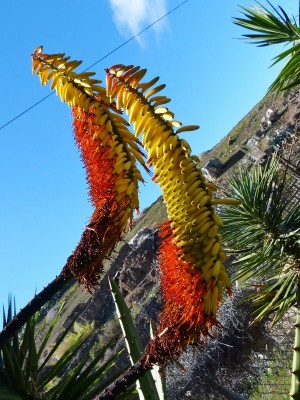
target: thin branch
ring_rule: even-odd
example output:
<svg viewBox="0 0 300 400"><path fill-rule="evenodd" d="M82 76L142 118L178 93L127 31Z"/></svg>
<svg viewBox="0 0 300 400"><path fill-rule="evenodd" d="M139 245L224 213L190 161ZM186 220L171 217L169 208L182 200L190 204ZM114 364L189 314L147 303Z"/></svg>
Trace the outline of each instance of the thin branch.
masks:
<svg viewBox="0 0 300 400"><path fill-rule="evenodd" d="M133 365L119 378L101 392L98 396L93 399L96 400L112 400L116 398L114 397L120 394L123 393L131 386L149 370L151 369L151 365L145 365L143 357Z"/></svg>

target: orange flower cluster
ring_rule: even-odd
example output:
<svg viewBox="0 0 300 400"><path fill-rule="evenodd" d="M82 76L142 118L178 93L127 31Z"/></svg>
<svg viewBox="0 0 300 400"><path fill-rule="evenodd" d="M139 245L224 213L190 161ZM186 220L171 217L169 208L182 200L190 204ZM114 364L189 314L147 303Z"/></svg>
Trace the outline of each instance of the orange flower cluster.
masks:
<svg viewBox="0 0 300 400"><path fill-rule="evenodd" d="M180 254L180 250L176 244L174 233L169 223L167 221L160 230L160 234L162 238L159 257L161 273L161 281L163 296L165 300L165 308L163 312L163 320L177 320L179 325L186 325L188 332L193 332L199 326L206 330L205 327L210 328L212 324L216 324L216 313L219 296L219 288L223 289L222 285L219 286L215 285L216 280L213 276L208 282L203 276L203 272L197 268L192 263L186 262ZM208 305L206 298L212 298L212 305Z"/></svg>
<svg viewBox="0 0 300 400"><path fill-rule="evenodd" d="M125 144L120 141L114 131L112 124L103 125L95 124L95 109L91 108L89 113L82 110L78 107L73 107L75 140L81 152L82 159L86 168L91 200L96 208L84 232L79 243L74 252L69 258L64 270L69 270L77 277L78 281L90 289L96 287L102 267L103 260L108 258L118 242L128 223L132 223L134 210L138 208L137 190L138 180L142 180L132 158L128 152ZM108 126L112 128L108 131ZM125 164L129 165L126 169Z"/></svg>
<svg viewBox="0 0 300 400"><path fill-rule="evenodd" d="M115 184L116 178L114 171L114 164L117 158L116 154L111 156L110 154L112 138L112 132L107 132L108 138L107 145L103 146L103 143L97 138L103 129L102 126L96 125L94 122L95 116L92 112L93 110L89 113L83 111L77 107L73 107L72 112L74 119L73 124L76 143L81 153L81 157L86 168L87 177L91 201L96 208L102 205L103 201L107 203L113 203L115 196L113 189Z"/></svg>
<svg viewBox="0 0 300 400"><path fill-rule="evenodd" d="M124 223L121 222L125 209L129 202L129 197L125 196L121 204L115 200L117 193L114 189L117 176L114 172L114 164L118 156L110 154L112 138L108 141L107 146L102 146L98 139L92 139L101 131L102 127L93 123L95 116L93 113L84 112L79 108L73 107L74 124L74 133L76 142L81 152L81 156L86 168L91 200L95 207L90 223L86 228L77 247L67 261L64 271L70 270L75 277L89 289L97 287L99 275L102 269L102 261L109 256L112 251L119 240L124 228Z"/></svg>
<svg viewBox="0 0 300 400"><path fill-rule="evenodd" d="M197 344L202 337L207 337L212 326L218 326L218 322L216 318L217 307L220 300L220 294L223 289L223 284L214 278L206 280L201 270L195 267L195 265L184 260L181 254L180 249L176 244L176 240L173 231L169 222L166 222L160 229L161 242L159 255L161 284L162 294L164 301L164 305L155 337L148 345L145 351L145 358L149 364L163 363L175 358L180 355L187 345L192 344Z"/></svg>

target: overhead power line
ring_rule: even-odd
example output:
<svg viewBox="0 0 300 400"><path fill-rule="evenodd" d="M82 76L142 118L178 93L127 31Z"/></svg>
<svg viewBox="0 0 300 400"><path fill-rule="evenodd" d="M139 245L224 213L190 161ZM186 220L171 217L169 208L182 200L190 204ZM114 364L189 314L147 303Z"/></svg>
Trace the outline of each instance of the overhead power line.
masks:
<svg viewBox="0 0 300 400"><path fill-rule="evenodd" d="M121 44L108 53L85 69L84 72L89 70L96 65L114 53L118 50L126 45L131 41L138 37L139 36L172 13L189 1L190 0L184 0L178 5L163 15L153 22ZM52 90L52 92L39 100L7 122L4 125L0 126L0 130L1 130L34 108L44 101L56 92Z"/></svg>

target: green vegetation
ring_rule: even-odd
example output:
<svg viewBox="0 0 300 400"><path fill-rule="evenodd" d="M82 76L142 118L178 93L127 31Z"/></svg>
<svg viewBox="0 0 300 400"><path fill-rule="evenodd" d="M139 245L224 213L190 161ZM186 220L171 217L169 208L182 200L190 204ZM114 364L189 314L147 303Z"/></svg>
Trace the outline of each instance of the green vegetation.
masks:
<svg viewBox="0 0 300 400"><path fill-rule="evenodd" d="M77 359L82 349L87 343L93 331L92 326L83 326L77 323L74 330L75 319L61 332L55 343L51 343L52 334L64 306L61 306L49 327L44 333L40 345L36 346L36 329L39 317L39 312L28 320L21 335L16 334L0 349L0 400L44 399L68 400L92 400L97 393L109 385L110 381L107 377L108 371L113 370L115 360L121 355L121 351L104 358L112 343L107 343L90 359L88 354ZM13 319L12 301L10 299L7 313L4 317L4 327ZM133 392L130 388L126 396L122 395L122 399L131 399ZM115 372L116 376L120 375L122 371Z"/></svg>

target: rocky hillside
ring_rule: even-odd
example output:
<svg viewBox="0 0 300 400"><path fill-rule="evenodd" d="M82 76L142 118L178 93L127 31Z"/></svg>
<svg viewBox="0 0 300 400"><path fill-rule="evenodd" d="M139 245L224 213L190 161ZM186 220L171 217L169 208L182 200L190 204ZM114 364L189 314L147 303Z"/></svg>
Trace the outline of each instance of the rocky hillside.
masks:
<svg viewBox="0 0 300 400"><path fill-rule="evenodd" d="M157 266L158 234L158 225L166 219L166 209L160 197L152 206L145 210L136 222L134 228L125 235L112 260L106 264L106 274L100 283L99 290L91 295L75 283L56 296L43 310L44 321L50 321L63 301L65 305L61 318L61 325L66 325L79 311L78 325L93 324L97 327L95 336L89 341L90 347L83 350L91 353L113 338L115 345L113 350L124 346L111 295L109 291L107 276L115 277L130 308L145 344L149 338L149 320L156 321L161 307ZM239 301L243 294L243 290L239 289L224 304L220 313L221 328L213 336L204 347L183 356L181 367L174 365L167 368L167 382L169 399L217 399L228 398L235 399L248 398L267 364L259 362L267 353L271 354L273 350L278 353L278 334L270 334L267 324L249 327L250 312L247 304ZM201 165L210 180L215 181L223 189L229 177L240 168L249 168L255 163L262 162L285 141L298 134L298 118L300 114L300 96L298 90L285 98L266 97L248 113L217 146L201 155ZM288 164L291 171L291 186L294 192L294 199L299 200L300 186L299 146L294 148L292 158L281 161ZM293 332L292 328L285 331L285 341L281 348L289 347ZM287 389L281 393L289 393Z"/></svg>
<svg viewBox="0 0 300 400"><path fill-rule="evenodd" d="M226 182L232 173L238 168L247 168L256 163L261 163L268 158L269 155L278 150L283 143L290 140L295 136L299 136L300 128L299 120L300 112L300 101L299 90L295 90L285 97L281 96L268 95L259 102L215 147L208 151L203 153L201 157L201 166L205 168L211 178L216 180L226 186ZM300 150L298 145L293 149L293 153L290 162L290 167L293 173L299 176L300 162Z"/></svg>

